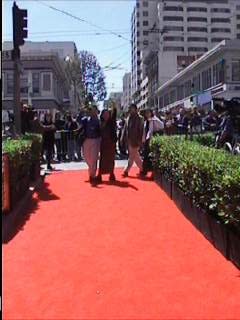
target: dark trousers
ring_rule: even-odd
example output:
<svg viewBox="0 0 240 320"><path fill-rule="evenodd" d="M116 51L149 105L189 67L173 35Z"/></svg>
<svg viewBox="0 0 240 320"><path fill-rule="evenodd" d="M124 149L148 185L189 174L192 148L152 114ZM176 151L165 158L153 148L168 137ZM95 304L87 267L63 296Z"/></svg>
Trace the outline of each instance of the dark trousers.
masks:
<svg viewBox="0 0 240 320"><path fill-rule="evenodd" d="M150 140L147 140L144 144L143 151L142 156L143 154L143 171L146 175L149 171L151 171L153 170L152 159L150 155Z"/></svg>

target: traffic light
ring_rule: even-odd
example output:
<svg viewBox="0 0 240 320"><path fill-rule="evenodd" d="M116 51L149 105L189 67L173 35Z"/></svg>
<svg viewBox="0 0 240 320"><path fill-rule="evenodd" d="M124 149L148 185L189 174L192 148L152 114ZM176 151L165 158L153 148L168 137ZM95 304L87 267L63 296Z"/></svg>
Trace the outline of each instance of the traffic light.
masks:
<svg viewBox="0 0 240 320"><path fill-rule="evenodd" d="M12 10L13 10L13 34L14 48L16 49L20 46L24 44L24 39L26 39L28 35L27 26L27 10L23 9L19 9L15 2L14 2Z"/></svg>

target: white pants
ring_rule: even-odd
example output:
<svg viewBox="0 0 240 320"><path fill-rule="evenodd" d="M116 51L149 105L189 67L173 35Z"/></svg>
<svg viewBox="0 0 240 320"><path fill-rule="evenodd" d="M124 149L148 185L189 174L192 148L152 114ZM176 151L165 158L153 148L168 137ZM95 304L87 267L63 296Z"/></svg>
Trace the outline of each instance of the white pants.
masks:
<svg viewBox="0 0 240 320"><path fill-rule="evenodd" d="M83 152L84 158L89 168L89 175L90 177L94 177L96 176L97 166L97 162L99 157L100 147L100 143L101 139L99 138L95 139L86 139L83 144Z"/></svg>
<svg viewBox="0 0 240 320"><path fill-rule="evenodd" d="M139 153L139 147L133 147L130 145L128 145L128 151L129 155L128 164L124 171L126 172L130 172L129 171L133 165L134 161L135 162L140 170L141 172L143 167L142 164L142 160Z"/></svg>

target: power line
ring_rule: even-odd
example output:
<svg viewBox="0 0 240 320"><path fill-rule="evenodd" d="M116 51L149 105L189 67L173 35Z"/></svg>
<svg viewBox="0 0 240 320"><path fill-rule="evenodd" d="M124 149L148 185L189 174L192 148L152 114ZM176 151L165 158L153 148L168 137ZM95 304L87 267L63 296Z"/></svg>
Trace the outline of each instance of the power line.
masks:
<svg viewBox="0 0 240 320"><path fill-rule="evenodd" d="M53 6L47 4L39 0L34 0L37 2L53 10L61 13L70 17L74 19L92 26L100 30L109 32L113 35L117 36L117 37L130 42L132 41L128 39L123 36L122 35L110 30L106 29L91 22L74 15L64 10L59 9Z"/></svg>

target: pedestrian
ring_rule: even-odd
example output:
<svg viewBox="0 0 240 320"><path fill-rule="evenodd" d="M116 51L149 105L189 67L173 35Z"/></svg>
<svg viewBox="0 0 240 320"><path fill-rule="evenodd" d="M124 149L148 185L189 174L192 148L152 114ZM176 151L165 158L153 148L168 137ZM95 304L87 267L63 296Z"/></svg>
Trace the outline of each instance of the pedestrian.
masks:
<svg viewBox="0 0 240 320"><path fill-rule="evenodd" d="M54 137L55 131L55 127L53 121L52 116L53 115L49 112L45 114L44 120L42 124L43 132L43 152L46 152L47 168L48 170L52 170L53 169L51 165L51 163L53 159L53 154L55 138Z"/></svg>
<svg viewBox="0 0 240 320"><path fill-rule="evenodd" d="M126 135L128 147L128 155L129 153L128 163L123 173L123 177L127 177L130 170L134 162L135 162L140 170L140 177L143 173L143 171L142 160L140 156L139 151L142 145L143 127L143 118L139 115L138 110L136 104L131 104L129 110L129 116L127 119L124 127L123 134L121 139L123 140L125 135Z"/></svg>
<svg viewBox="0 0 240 320"><path fill-rule="evenodd" d="M146 176L149 171L152 171L152 160L150 156L150 143L151 139L153 136L153 129L154 121L153 119L154 115L152 111L153 110L147 109L145 112L144 116L145 120L144 123L143 138L142 143L143 141L143 175Z"/></svg>
<svg viewBox="0 0 240 320"><path fill-rule="evenodd" d="M117 135L116 125L116 121L117 111L114 105L111 111L106 109L102 111L100 118L101 137L100 152L100 159L98 177L97 177L100 184L102 181L102 175L109 174L109 181L115 181L116 179L114 173L114 169L116 149Z"/></svg>
<svg viewBox="0 0 240 320"><path fill-rule="evenodd" d="M127 154L127 146L126 137L124 137L123 142L121 139L123 132L124 127L126 122L124 113L121 117L121 118L118 125L118 147L120 154L120 156L122 159L126 158Z"/></svg>
<svg viewBox="0 0 240 320"><path fill-rule="evenodd" d="M56 130L55 135L55 141L57 154L57 158L60 163L63 159L64 161L64 151L62 137L62 132L64 129L65 124L64 120L61 119L61 115L60 112L57 112L55 115L55 122L54 122Z"/></svg>
<svg viewBox="0 0 240 320"><path fill-rule="evenodd" d="M75 153L76 145L75 147L76 138L78 131L81 128L75 119L74 120L71 114L68 114L66 118L65 130L67 130L68 146L68 157L69 161L74 161L75 159Z"/></svg>
<svg viewBox="0 0 240 320"><path fill-rule="evenodd" d="M101 136L100 121L98 115L98 110L97 106L94 105L89 108L89 115L83 118L82 120L82 124L84 131L84 137L85 137L83 145L83 152L84 158L88 166L89 174L89 178L90 182L94 184L97 183L97 179L96 175L97 169L97 165L100 149Z"/></svg>

